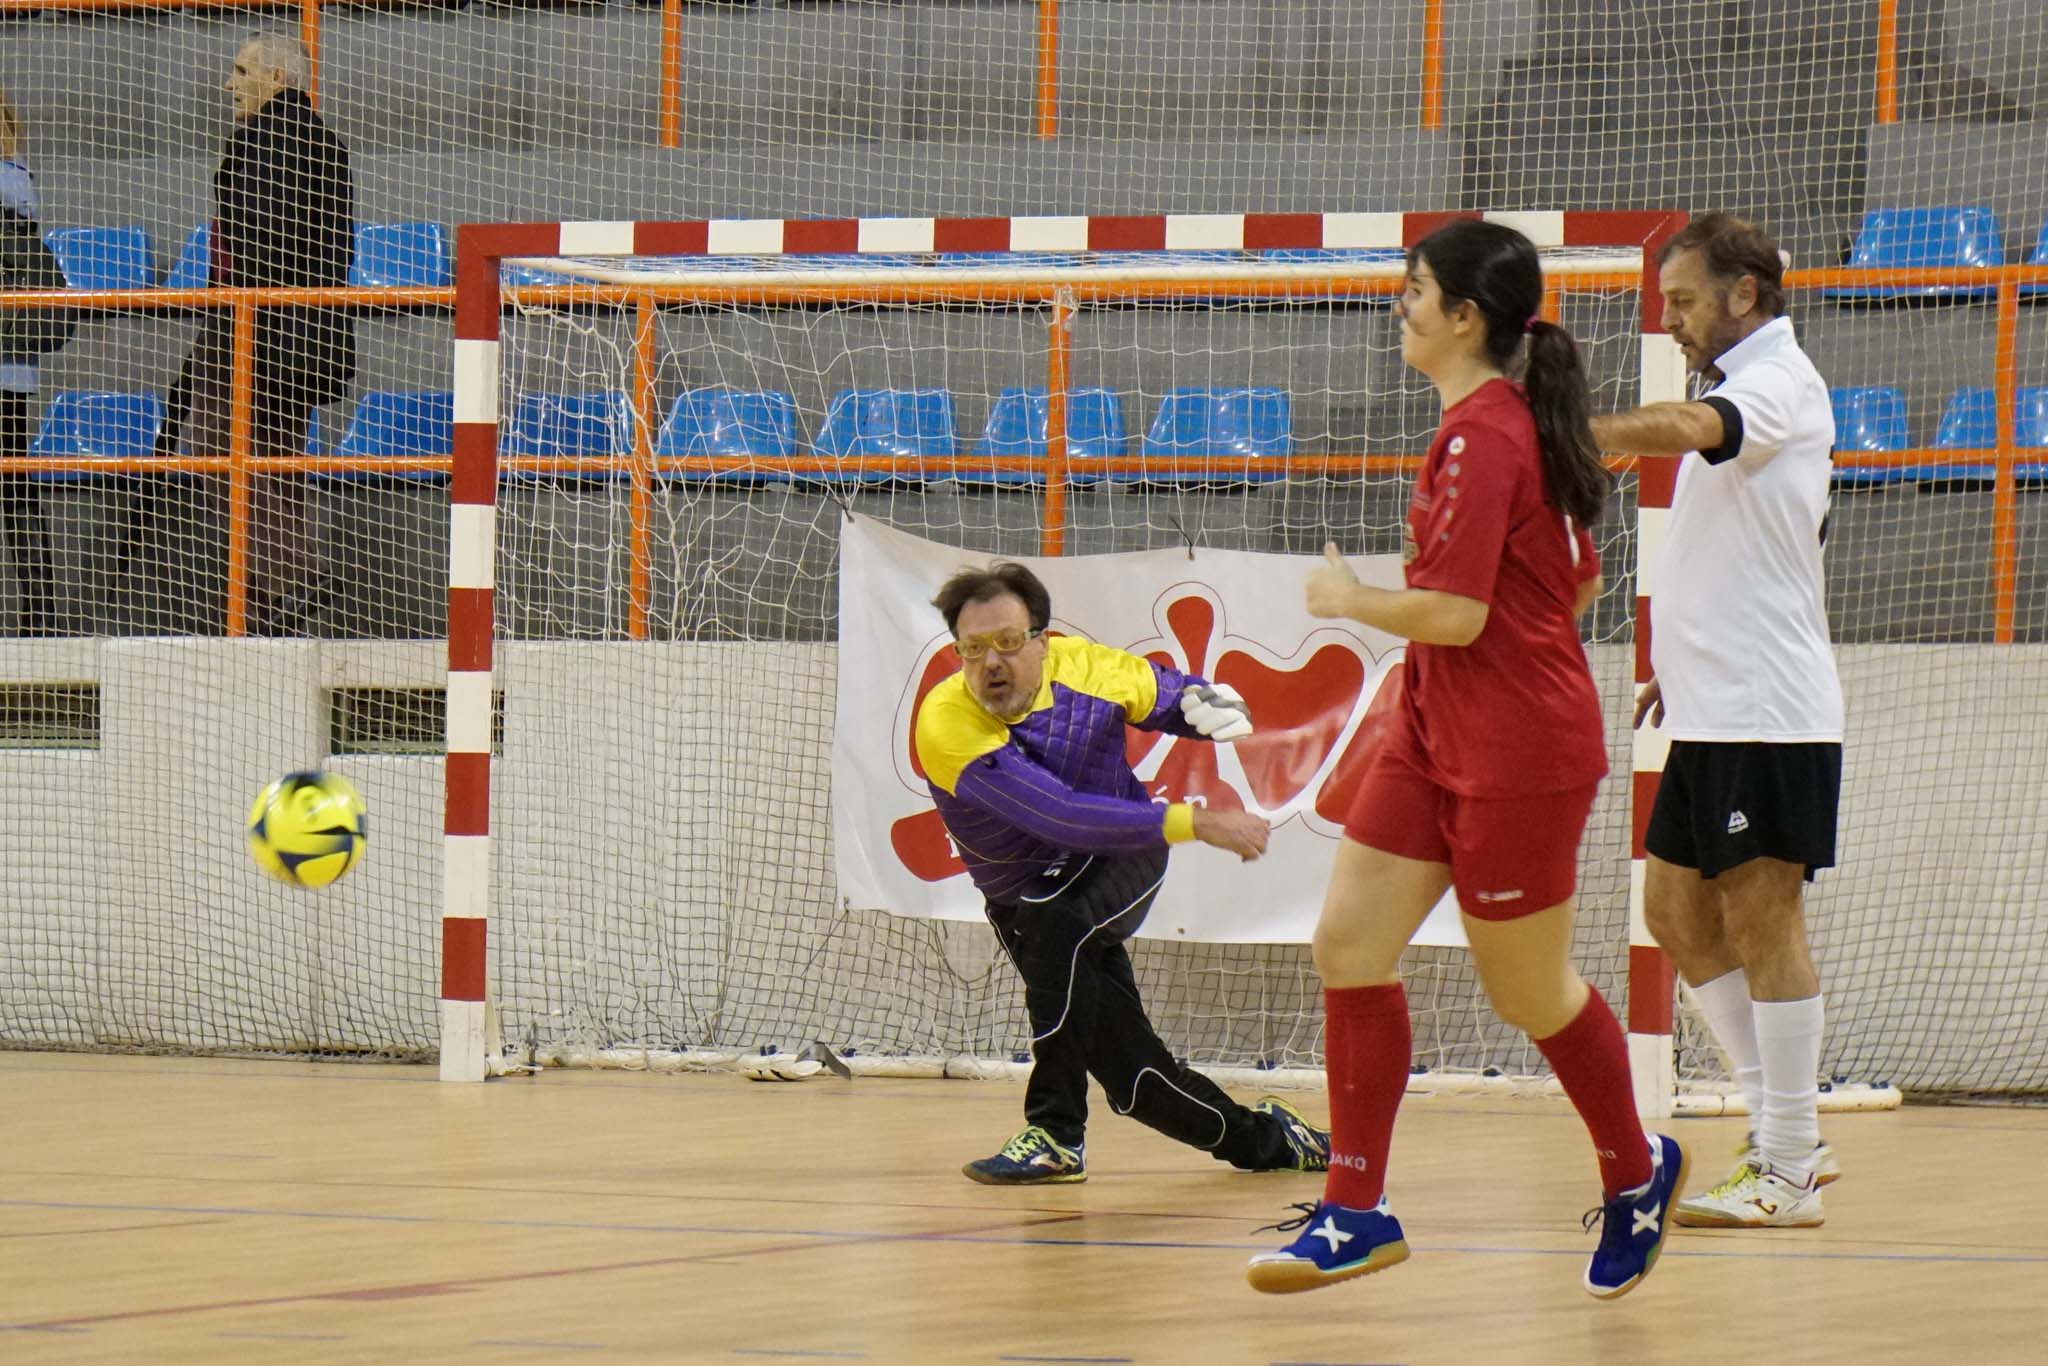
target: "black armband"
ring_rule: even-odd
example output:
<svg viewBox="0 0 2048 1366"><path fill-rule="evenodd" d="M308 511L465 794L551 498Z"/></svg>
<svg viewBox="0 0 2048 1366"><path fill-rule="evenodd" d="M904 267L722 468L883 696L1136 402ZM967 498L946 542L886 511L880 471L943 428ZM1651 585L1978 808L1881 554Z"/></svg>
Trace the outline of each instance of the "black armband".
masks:
<svg viewBox="0 0 2048 1366"><path fill-rule="evenodd" d="M1722 438L1719 444L1711 448L1702 448L1699 453L1710 464L1720 464L1736 457L1742 448L1744 433L1744 422L1739 408L1730 399L1709 394L1699 401L1715 410L1722 418Z"/></svg>

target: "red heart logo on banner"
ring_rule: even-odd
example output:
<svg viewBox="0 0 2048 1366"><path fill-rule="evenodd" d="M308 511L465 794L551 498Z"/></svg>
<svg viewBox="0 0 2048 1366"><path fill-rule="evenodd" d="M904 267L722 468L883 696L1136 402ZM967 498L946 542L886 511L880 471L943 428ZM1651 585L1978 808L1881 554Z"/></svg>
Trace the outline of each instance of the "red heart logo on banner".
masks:
<svg viewBox="0 0 2048 1366"><path fill-rule="evenodd" d="M1236 753L1258 806L1272 812L1296 798L1315 778L1350 718L1366 679L1365 665L1354 651L1334 644L1320 646L1294 670L1269 667L1244 652L1228 651L1218 660L1215 679L1236 689L1249 703L1256 728L1253 735L1235 743Z"/></svg>
<svg viewBox="0 0 2048 1366"><path fill-rule="evenodd" d="M1137 769L1163 744L1168 746L1144 786L1157 801L1195 801L1217 810L1243 811L1247 794L1264 811L1278 811L1301 797L1328 760L1370 683L1371 663L1339 640L1319 644L1298 661L1276 659L1277 652L1225 647L1229 639L1217 604L1196 584L1184 584L1158 615L1176 648L1140 647L1149 661L1229 684L1248 701L1257 727L1255 734L1234 747L1250 793L1240 793L1220 776L1215 744L1127 728L1126 759ZM1384 716L1400 700L1397 675L1379 688L1344 753L1316 795L1314 809L1324 819L1340 824L1382 728ZM892 823L890 841L901 866L926 882L940 881L965 872L936 810L928 809ZM961 668L957 656L943 645L933 651L919 672L903 740L911 772L926 780L915 746L916 715L930 691ZM1379 672L1398 675L1398 661Z"/></svg>
<svg viewBox="0 0 2048 1366"><path fill-rule="evenodd" d="M914 815L897 820L891 825L890 836L892 847L904 868L925 882L936 882L965 873L965 866L955 852L942 818L935 808L929 808Z"/></svg>
<svg viewBox="0 0 2048 1366"><path fill-rule="evenodd" d="M1198 592L1176 597L1160 615L1179 648L1179 656L1155 648L1145 656L1158 665L1181 668L1237 689L1250 705L1257 731L1234 747L1254 799L1261 809L1275 811L1299 797L1327 760L1356 707L1366 681L1367 665L1353 649L1335 641L1318 646L1298 663L1267 663L1243 649L1226 649L1216 658L1213 671L1206 667L1214 647L1229 640L1215 603ZM1182 743L1158 733L1131 731L1127 738L1127 757L1135 768L1162 743L1172 745L1148 786L1154 797L1170 800L1199 799L1220 809L1243 810L1243 797L1219 778L1214 746L1201 742Z"/></svg>
<svg viewBox="0 0 2048 1366"><path fill-rule="evenodd" d="M1360 723L1334 769L1317 793L1315 808L1318 815L1335 824L1341 824L1347 819L1354 796L1365 771L1378 747L1389 717L1402 704L1404 668L1400 660L1383 667L1382 678Z"/></svg>
<svg viewBox="0 0 2048 1366"><path fill-rule="evenodd" d="M927 780L916 746L916 720L924 699L938 684L961 670L961 662L956 652L948 646L941 646L928 660L917 685L910 713L910 724L904 737L911 769L921 782Z"/></svg>

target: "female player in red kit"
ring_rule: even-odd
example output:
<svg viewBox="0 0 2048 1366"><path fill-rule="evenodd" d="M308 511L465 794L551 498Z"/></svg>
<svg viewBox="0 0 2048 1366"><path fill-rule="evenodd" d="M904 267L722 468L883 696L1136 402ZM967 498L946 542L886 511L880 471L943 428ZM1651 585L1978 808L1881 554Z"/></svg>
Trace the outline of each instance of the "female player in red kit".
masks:
<svg viewBox="0 0 2048 1366"><path fill-rule="evenodd" d="M1402 359L1437 386L1444 417L1416 479L1405 532L1406 589L1361 585L1331 545L1306 589L1312 615L1353 619L1407 639L1402 698L1356 795L1313 944L1324 987L1332 1143L1324 1199L1279 1229L1301 1231L1288 1247L1252 1258L1247 1279L1265 1292L1303 1291L1393 1266L1410 1254L1383 1192L1391 1134L1412 1061L1410 1018L1397 967L1403 949L1446 888L1455 888L1474 962L1496 1013L1533 1037L1590 1130L1604 1187L1601 1240L1584 1278L1588 1292L1605 1299L1627 1293L1656 1263L1686 1160L1676 1140L1646 1136L1635 1113L1624 1034L1606 1003L1569 962L1578 844L1607 763L1603 718L1576 621L1600 590L1599 564L1587 527L1599 517L1611 485L1590 432L1588 386L1572 336L1537 317L1544 286L1535 247L1513 228L1469 219L1443 227L1410 249L1400 306Z"/></svg>

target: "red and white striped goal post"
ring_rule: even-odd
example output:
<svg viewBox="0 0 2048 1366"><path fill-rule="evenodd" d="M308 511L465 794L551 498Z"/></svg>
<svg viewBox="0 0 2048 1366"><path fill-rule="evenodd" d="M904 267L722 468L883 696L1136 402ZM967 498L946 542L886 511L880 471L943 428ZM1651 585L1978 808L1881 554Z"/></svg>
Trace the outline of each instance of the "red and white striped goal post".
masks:
<svg viewBox="0 0 2048 1366"><path fill-rule="evenodd" d="M1405 248L1455 218L1483 218L1515 227L1541 248L1607 248L1641 261L1640 402L1682 399L1686 393L1683 357L1660 325L1656 252L1688 219L1677 211L1557 211L1547 212L1299 213L943 218L466 224L457 228L448 630L447 731L440 1074L446 1081L479 1081L500 1071L502 1050L488 988L493 602L500 376L501 262L516 258L803 256L868 254ZM1673 1037L1675 978L1669 959L1652 941L1643 923L1643 835L1667 748L1660 731L1645 728L1634 735L1627 1030L1638 1108L1646 1117L1670 1114L1676 1089ZM1638 460L1635 678L1638 686L1649 678L1648 595L1676 481L1675 459Z"/></svg>

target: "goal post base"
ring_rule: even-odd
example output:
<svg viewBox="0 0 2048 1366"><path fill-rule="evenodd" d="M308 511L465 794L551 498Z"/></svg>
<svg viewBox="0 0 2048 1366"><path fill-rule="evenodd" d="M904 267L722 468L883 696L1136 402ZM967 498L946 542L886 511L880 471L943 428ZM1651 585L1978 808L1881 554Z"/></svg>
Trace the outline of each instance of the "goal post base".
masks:
<svg viewBox="0 0 2048 1366"><path fill-rule="evenodd" d="M487 1001L467 1001L443 999L441 1003L441 1047L439 1061L439 1079L445 1082L480 1082L510 1070L504 1065L499 1020L495 1005Z"/></svg>
<svg viewBox="0 0 2048 1366"><path fill-rule="evenodd" d="M1904 1096L1897 1087L1885 1084L1835 1083L1820 1091L1818 1109L1825 1114L1887 1111L1900 1109ZM1747 1116L1751 1112L1741 1093L1715 1085L1682 1086L1676 1094L1673 1114L1682 1118L1701 1118Z"/></svg>
<svg viewBox="0 0 2048 1366"><path fill-rule="evenodd" d="M525 1072L557 1067L609 1069L667 1074L688 1073L753 1072L798 1062L799 1054L787 1050L665 1049L630 1047L558 1047L532 1049L504 1059L502 1071ZM855 1077L1023 1082L1031 1074L1031 1061L961 1055L842 1053L838 1055ZM1563 1089L1553 1076L1452 1069L1423 1069L1411 1072L1405 1093L1412 1096L1495 1096L1525 1098L1564 1098ZM1241 1090L1313 1091L1326 1089L1326 1074L1322 1067L1199 1065L1195 1068L1220 1086ZM1673 1089L1661 1117L1706 1118L1748 1114L1741 1096L1716 1083L1681 1082ZM1823 1114L1895 1110L1903 1103L1900 1091L1893 1086L1836 1083L1819 1094Z"/></svg>

